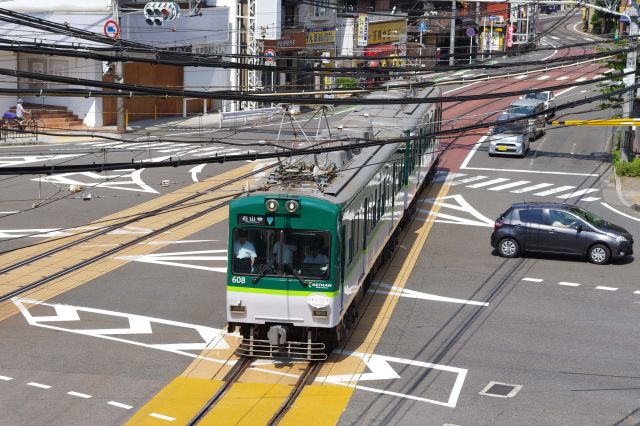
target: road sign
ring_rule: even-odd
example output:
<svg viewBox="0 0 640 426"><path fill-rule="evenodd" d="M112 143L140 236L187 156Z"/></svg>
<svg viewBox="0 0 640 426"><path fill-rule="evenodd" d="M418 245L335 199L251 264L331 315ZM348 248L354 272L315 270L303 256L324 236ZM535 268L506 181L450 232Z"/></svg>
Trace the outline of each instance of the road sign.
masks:
<svg viewBox="0 0 640 426"><path fill-rule="evenodd" d="M495 21L497 19L496 16L490 16L487 18L491 21Z"/></svg>
<svg viewBox="0 0 640 426"><path fill-rule="evenodd" d="M469 37L473 37L475 34L475 29L472 27L470 27L466 29L466 35Z"/></svg>
<svg viewBox="0 0 640 426"><path fill-rule="evenodd" d="M104 27L104 32L105 36L115 39L117 39L119 35L120 31L118 24L115 20L110 19L105 22Z"/></svg>
<svg viewBox="0 0 640 426"><path fill-rule="evenodd" d="M420 22L418 25L418 31L422 33L427 32L428 28L428 26L426 22L424 21L420 21Z"/></svg>
<svg viewBox="0 0 640 426"><path fill-rule="evenodd" d="M264 50L263 54L267 59L271 59L275 58L275 50L270 48Z"/></svg>

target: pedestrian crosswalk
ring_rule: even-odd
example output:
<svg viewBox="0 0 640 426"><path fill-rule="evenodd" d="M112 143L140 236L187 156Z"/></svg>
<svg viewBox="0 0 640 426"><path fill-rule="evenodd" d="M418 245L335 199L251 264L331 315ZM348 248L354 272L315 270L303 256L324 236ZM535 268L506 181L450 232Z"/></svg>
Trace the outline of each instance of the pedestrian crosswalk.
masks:
<svg viewBox="0 0 640 426"><path fill-rule="evenodd" d="M169 155L173 157L181 157L185 156L202 157L217 156L237 153L242 150L239 148L222 146L215 144L187 143L173 142L152 141L142 143L120 142L94 142L83 145L86 146L91 146L99 148L107 148L112 150L135 151L154 151L161 154ZM255 152L254 150L249 150L248 152Z"/></svg>
<svg viewBox="0 0 640 426"><path fill-rule="evenodd" d="M539 197L550 197L562 200L572 200L586 202L590 202L599 200L602 198L594 196L601 189L592 187L580 188L576 185L561 185L545 182L537 183L527 180L519 180L507 178L498 178L481 175L470 176L464 173L453 173L453 176L445 171L439 171L435 178L435 182L444 182L448 177L451 186L462 186L472 189L482 189L497 192L503 191L515 194L524 194Z"/></svg>

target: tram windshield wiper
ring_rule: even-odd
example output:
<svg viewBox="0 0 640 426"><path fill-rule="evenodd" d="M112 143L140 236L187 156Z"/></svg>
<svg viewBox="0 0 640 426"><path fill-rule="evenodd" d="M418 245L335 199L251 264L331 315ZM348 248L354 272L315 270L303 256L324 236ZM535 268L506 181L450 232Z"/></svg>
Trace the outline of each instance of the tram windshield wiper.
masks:
<svg viewBox="0 0 640 426"><path fill-rule="evenodd" d="M309 286L308 285L302 278L298 273L293 266L293 265L286 265L289 266L293 276L305 287Z"/></svg>
<svg viewBox="0 0 640 426"><path fill-rule="evenodd" d="M258 282L259 280L266 275L269 270L269 267L265 265L261 272L255 277L252 280L253 284L259 283Z"/></svg>

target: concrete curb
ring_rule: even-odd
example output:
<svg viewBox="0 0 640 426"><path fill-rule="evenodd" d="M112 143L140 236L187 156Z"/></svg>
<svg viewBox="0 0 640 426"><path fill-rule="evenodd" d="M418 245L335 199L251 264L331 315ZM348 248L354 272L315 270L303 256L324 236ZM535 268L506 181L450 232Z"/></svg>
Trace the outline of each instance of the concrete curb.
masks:
<svg viewBox="0 0 640 426"><path fill-rule="evenodd" d="M616 190L619 200L627 207L632 208L632 204L628 202L624 196L622 189L622 178L618 177L614 169L613 175L614 175Z"/></svg>

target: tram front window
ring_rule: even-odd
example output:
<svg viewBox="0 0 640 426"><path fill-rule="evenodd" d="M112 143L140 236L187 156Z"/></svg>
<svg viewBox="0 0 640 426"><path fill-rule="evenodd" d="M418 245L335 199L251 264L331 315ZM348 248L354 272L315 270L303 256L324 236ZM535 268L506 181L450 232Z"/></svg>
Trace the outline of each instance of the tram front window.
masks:
<svg viewBox="0 0 640 426"><path fill-rule="evenodd" d="M233 246L232 269L234 274L269 276L297 276L305 278L311 278L328 279L330 270L330 236L328 232L314 231L288 230L261 228L235 228L233 234Z"/></svg>

